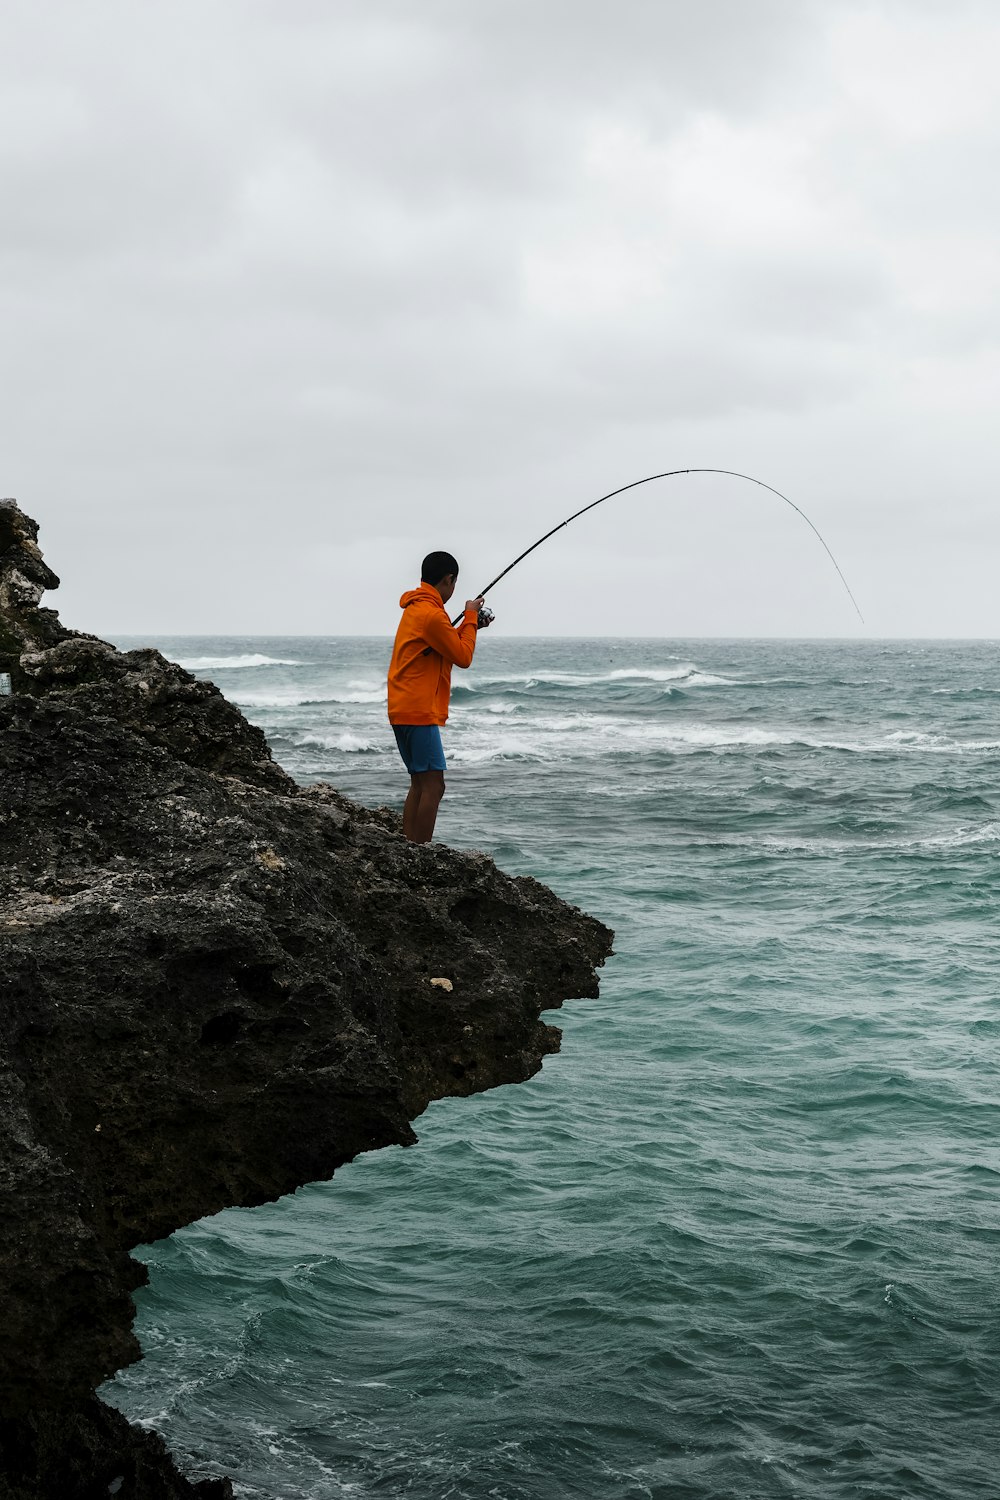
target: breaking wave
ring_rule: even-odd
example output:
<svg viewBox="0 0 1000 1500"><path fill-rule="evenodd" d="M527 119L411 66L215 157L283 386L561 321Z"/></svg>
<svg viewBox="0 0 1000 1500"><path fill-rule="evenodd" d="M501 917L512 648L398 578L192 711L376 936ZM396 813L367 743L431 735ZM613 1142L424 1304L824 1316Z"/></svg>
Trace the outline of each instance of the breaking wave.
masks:
<svg viewBox="0 0 1000 1500"><path fill-rule="evenodd" d="M275 658L257 653L228 656L207 656L177 659L177 664L190 671L230 670L277 666L304 666L309 664L295 659Z"/></svg>
<svg viewBox="0 0 1000 1500"><path fill-rule="evenodd" d="M231 700L241 707L284 709L300 707L319 707L332 704L359 705L385 703L386 694L384 690L364 692L334 689L320 694L316 691L276 690L261 692L234 690Z"/></svg>
<svg viewBox="0 0 1000 1500"><path fill-rule="evenodd" d="M812 736L794 728L760 728L749 725L723 725L665 719L659 721L587 714L553 717L518 718L516 734L509 736L491 712L491 729L484 732L467 707L450 724L454 744L463 758L469 759L475 744L475 759L529 757L547 759L557 754L584 757L629 754L715 752L793 749L864 756L985 754L1000 751L1000 745L990 741L956 742L940 735L895 733L854 738ZM488 732L490 747L478 744Z"/></svg>
<svg viewBox="0 0 1000 1500"><path fill-rule="evenodd" d="M344 753L380 753L386 749L386 745L374 743L368 739L347 730L337 734L308 734L298 735L293 738L293 743L302 748L315 748L338 751Z"/></svg>
<svg viewBox="0 0 1000 1500"><path fill-rule="evenodd" d="M471 682L455 683L471 693L479 690L525 692L549 689L571 689L618 685L660 685L670 689L674 687L688 687L737 686L736 680L704 671L690 662L664 668L625 668L596 673L554 672L501 675L477 675Z"/></svg>

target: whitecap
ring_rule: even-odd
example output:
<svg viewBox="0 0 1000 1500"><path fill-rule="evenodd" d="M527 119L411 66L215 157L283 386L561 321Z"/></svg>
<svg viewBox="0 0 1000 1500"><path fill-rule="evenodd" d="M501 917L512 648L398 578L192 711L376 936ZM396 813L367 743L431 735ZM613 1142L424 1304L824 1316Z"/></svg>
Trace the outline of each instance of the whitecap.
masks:
<svg viewBox="0 0 1000 1500"><path fill-rule="evenodd" d="M684 679L684 686L733 686L737 685L732 679L693 670L690 675Z"/></svg>
<svg viewBox="0 0 1000 1500"><path fill-rule="evenodd" d="M705 671L693 663L685 662L672 667L656 668L623 668L594 673L564 672L544 672L490 676L479 676L476 680L479 685L484 687L532 690L547 687L590 687L603 684L626 683L682 684L686 686L734 686L738 684L732 679Z"/></svg>
<svg viewBox="0 0 1000 1500"><path fill-rule="evenodd" d="M457 743L447 751L450 763L471 765L511 759L542 761L551 759L552 755L537 743L524 738L504 737L489 745Z"/></svg>
<svg viewBox="0 0 1000 1500"><path fill-rule="evenodd" d="M929 732L898 730L887 734L886 741L894 748L910 749L930 753L986 753L1000 751L1000 742L993 740L979 740L961 741Z"/></svg>
<svg viewBox="0 0 1000 1500"><path fill-rule="evenodd" d="M795 746L869 754L873 746L851 741L823 741L803 736L790 729L772 730L749 726L727 727L669 720L651 723L616 717L585 714L570 716L535 717L519 726L517 738L501 735L484 744L483 727L466 712L455 716L458 754L465 759L485 760L508 757L550 759L556 756L592 757L645 754L653 750L679 754L688 752L769 749Z"/></svg>
<svg viewBox="0 0 1000 1500"><path fill-rule="evenodd" d="M620 669L593 678L594 682L632 680L662 683L683 682L687 685L726 686L737 685L734 680L707 672L690 663L685 663L673 668L653 669Z"/></svg>
<svg viewBox="0 0 1000 1500"><path fill-rule="evenodd" d="M307 734L295 736L293 742L301 748L316 748L339 751L343 753L378 753L386 747L349 731L344 731L338 734L327 735L317 734Z"/></svg>
<svg viewBox="0 0 1000 1500"><path fill-rule="evenodd" d="M1000 821L994 820L975 828L961 828L948 833L925 837L917 841L922 847L957 848L979 843L1000 841Z"/></svg>
<svg viewBox="0 0 1000 1500"><path fill-rule="evenodd" d="M303 706L319 706L327 704L353 704L357 705L383 703L386 697L385 689L375 692L328 692L319 697L306 691L290 690L286 692L278 689L268 692L260 692L237 690L232 694L232 701L242 707L257 708L291 708Z"/></svg>
<svg viewBox="0 0 1000 1500"><path fill-rule="evenodd" d="M285 666L304 666L306 663L293 659L272 658L266 655L254 653L234 656L209 656L177 659L177 664L192 671L243 669L276 665Z"/></svg>

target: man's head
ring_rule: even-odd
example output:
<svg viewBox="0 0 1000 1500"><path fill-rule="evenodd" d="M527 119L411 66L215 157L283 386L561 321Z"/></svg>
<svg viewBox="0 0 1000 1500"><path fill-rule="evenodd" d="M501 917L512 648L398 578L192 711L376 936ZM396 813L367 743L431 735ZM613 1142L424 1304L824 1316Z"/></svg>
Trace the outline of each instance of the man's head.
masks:
<svg viewBox="0 0 1000 1500"><path fill-rule="evenodd" d="M444 602L448 601L454 592L459 571L458 563L450 553L443 551L433 551L424 558L421 568L421 582L433 585L439 592Z"/></svg>

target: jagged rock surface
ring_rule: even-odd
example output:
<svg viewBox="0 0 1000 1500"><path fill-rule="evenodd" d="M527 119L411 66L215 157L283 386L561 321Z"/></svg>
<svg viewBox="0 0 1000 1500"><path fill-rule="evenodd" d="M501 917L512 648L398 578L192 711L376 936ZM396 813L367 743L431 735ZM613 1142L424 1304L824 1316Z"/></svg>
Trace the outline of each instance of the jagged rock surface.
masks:
<svg viewBox="0 0 1000 1500"><path fill-rule="evenodd" d="M187 1482L155 1435L136 1430L92 1395L96 1386L140 1353L132 1332L132 1293L145 1274L128 1250L227 1205L257 1205L331 1173L362 1150L415 1140L410 1123L431 1100L527 1079L560 1041L539 1012L598 990L595 970L610 950L610 932L532 880L507 878L484 856L405 842L394 814L354 806L330 787L299 788L273 763L265 740L218 691L151 651L120 653L105 642L66 630L39 598L59 582L41 559L35 524L6 500L0 503L0 668L14 677L14 695L0 699L0 1300L0 1500L63 1500L116 1493L124 1500L227 1495L228 1481Z"/></svg>

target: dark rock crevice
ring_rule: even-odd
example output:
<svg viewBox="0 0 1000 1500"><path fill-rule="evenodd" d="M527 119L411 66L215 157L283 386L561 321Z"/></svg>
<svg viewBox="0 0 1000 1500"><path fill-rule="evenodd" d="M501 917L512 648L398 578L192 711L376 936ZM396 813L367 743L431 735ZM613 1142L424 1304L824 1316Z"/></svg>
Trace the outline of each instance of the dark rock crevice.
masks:
<svg viewBox="0 0 1000 1500"><path fill-rule="evenodd" d="M597 992L596 970L610 950L609 931L532 880L505 877L486 856L406 843L395 814L354 806L329 786L298 788L272 760L265 739L218 691L152 651L126 652L66 628L39 601L58 581L42 560L34 521L0 501L0 670L12 674L14 695L0 699L0 1407L0 1500L49 1500L116 1493L126 1500L227 1493L224 1480L193 1486L178 1474L161 1442L96 1401L95 1387L140 1354L132 1332L132 1293L145 1275L128 1250L226 1206L263 1204L308 1181L325 1179L360 1152L415 1139L411 1124L431 1100L527 1079L560 1041L539 1012Z"/></svg>

